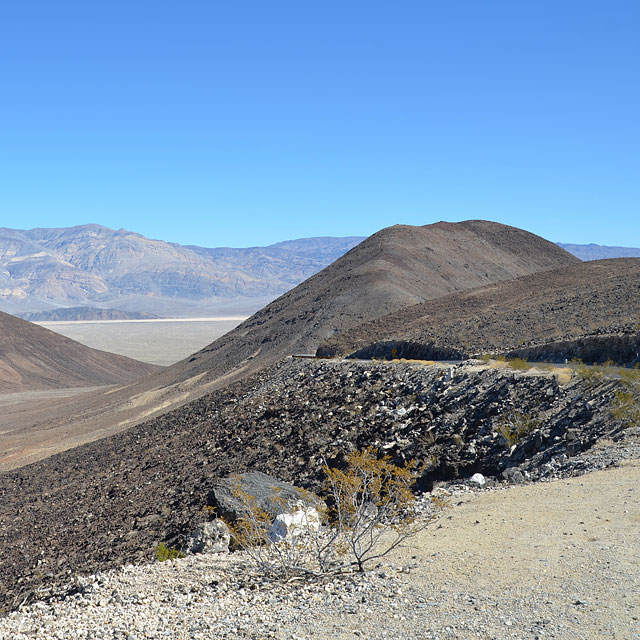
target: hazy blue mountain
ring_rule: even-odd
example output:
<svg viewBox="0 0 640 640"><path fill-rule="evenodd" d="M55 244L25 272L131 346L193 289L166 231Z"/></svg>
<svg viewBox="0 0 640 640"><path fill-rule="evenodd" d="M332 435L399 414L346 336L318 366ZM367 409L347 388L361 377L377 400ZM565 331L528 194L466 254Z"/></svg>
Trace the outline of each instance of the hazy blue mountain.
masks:
<svg viewBox="0 0 640 640"><path fill-rule="evenodd" d="M74 227L24 230L0 228L0 309L18 315L66 307L94 307L100 309L120 309L162 315L201 315L208 312L224 313L229 305L252 312L328 265L360 242L363 238L312 238L288 241L265 247L239 248L210 248L187 246L150 239L125 229L115 230L92 224Z"/></svg>
<svg viewBox="0 0 640 640"><path fill-rule="evenodd" d="M560 243L556 243L562 248L571 253L580 259L586 261L613 258L640 257L640 248L633 248L601 245L595 244L588 244L584 245L580 244Z"/></svg>

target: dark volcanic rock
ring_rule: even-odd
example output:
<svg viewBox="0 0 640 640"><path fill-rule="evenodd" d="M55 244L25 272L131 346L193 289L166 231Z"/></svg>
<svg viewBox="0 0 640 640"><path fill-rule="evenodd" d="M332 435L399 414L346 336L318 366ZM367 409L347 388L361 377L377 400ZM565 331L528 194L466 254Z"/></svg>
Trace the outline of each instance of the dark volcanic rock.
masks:
<svg viewBox="0 0 640 640"><path fill-rule="evenodd" d="M347 452L371 445L389 453L397 463L414 459L427 466L419 486L427 488L436 480L464 479L476 472L492 477L514 466L534 477L547 477L561 470L581 472L590 467L584 460L571 468L572 455L587 451L603 437L622 439L623 427L611 418L609 405L619 381L605 379L592 385L579 377L562 387L550 373L538 375L470 366L449 367L414 364L296 360L289 359L224 391L215 392L182 409L103 440L77 448L0 476L0 601L5 608L17 604L39 587L61 582L74 573L87 573L129 562L152 561L155 547L161 542L180 548L201 521L212 485L221 476L256 469L317 492L323 480L323 459L340 466ZM502 417L516 410L537 416L539 425L510 448L496 429ZM602 464L612 464L616 459L604 458Z"/></svg>
<svg viewBox="0 0 640 640"><path fill-rule="evenodd" d="M252 505L266 512L273 518L282 513L287 512L299 501L309 506L317 505L321 502L318 497L290 484L258 471L250 471L245 473L234 474L216 481L208 495L207 503L216 509L216 513L222 518L234 521L243 516L247 515L247 496L251 501Z"/></svg>
<svg viewBox="0 0 640 640"><path fill-rule="evenodd" d="M590 362L602 362L610 358L620 364L633 364L640 359L640 259L629 258L582 263L523 276L443 297L424 303L396 310L380 318L346 329L324 341L317 353L335 354L368 353L385 344L411 345L413 352L457 351L465 354L500 353L540 360L547 359L582 358Z"/></svg>

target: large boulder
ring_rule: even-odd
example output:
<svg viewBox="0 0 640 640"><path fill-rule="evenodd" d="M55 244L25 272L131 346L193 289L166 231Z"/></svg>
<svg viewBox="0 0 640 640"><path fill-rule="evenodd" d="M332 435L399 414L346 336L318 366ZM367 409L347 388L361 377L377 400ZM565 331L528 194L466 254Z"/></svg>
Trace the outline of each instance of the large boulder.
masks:
<svg viewBox="0 0 640 640"><path fill-rule="evenodd" d="M252 508L258 508L264 511L273 519L283 513L288 513L300 508L320 507L324 502L316 495L258 471L251 471L244 473L234 474L216 481L208 495L208 505L215 508L217 516L233 522L247 513L250 503Z"/></svg>

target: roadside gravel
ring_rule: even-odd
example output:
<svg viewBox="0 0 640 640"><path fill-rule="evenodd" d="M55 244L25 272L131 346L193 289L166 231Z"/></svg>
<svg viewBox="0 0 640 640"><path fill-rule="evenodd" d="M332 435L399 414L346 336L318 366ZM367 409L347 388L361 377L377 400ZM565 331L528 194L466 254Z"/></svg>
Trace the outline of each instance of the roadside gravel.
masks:
<svg viewBox="0 0 640 640"><path fill-rule="evenodd" d="M83 591L48 603L40 602L0 618L0 639L98 639L113 640L245 638L291 638L496 639L640 639L640 461L623 461L620 466L578 477L523 486L476 491L461 486L447 489L452 509L393 556L367 573L313 584L273 584L255 575L243 554L201 555L143 566L130 566L82 579Z"/></svg>

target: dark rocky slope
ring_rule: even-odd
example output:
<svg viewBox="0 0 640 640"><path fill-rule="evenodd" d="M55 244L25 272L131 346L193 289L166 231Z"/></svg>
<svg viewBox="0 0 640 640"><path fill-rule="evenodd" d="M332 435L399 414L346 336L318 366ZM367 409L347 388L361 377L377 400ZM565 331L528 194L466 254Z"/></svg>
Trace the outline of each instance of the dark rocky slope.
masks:
<svg viewBox="0 0 640 640"><path fill-rule="evenodd" d="M273 362L293 353L315 351L319 344L337 334L409 306L482 285L515 278L522 275L577 264L578 260L552 243L520 229L485 221L468 221L457 223L438 223L421 227L399 225L382 230L367 239L329 266L268 305L229 333L191 357L169 368L157 378L173 383L205 373L208 379L230 374L237 368L253 368Z"/></svg>
<svg viewBox="0 0 640 640"><path fill-rule="evenodd" d="M23 434L40 429L44 420L48 424L46 448L58 451L129 427L153 415L160 414L268 366L293 353L315 351L319 344L339 332L344 332L393 311L454 292L543 270L572 265L580 261L552 243L520 229L485 221L469 221L454 224L442 222L422 227L394 226L374 234L329 266L271 303L226 335L192 356L140 382L108 395L90 395L75 402L70 412L68 404L48 410L44 416L36 412L24 420ZM11 466L20 464L19 458L12 458Z"/></svg>
<svg viewBox="0 0 640 640"><path fill-rule="evenodd" d="M129 382L158 371L160 367L121 356L90 348L70 339L26 321L0 312L0 393L34 390L43 390L115 384Z"/></svg>
<svg viewBox="0 0 640 640"><path fill-rule="evenodd" d="M513 466L534 476L552 474L557 465L570 465L566 458L589 449L602 438L623 438L624 428L610 417L610 402L618 381L606 380L592 384L579 377L562 387L550 373L535 375L470 366L454 368L414 364L289 360L222 391L218 391L179 410L106 439L73 449L35 464L0 476L0 602L7 608L33 596L35 588L69 579L72 575L133 561L150 560L159 541L178 546L203 513L213 480L229 473L253 468L312 489L319 487L323 457L338 465L345 452L370 445L381 447L399 461L413 459L428 465L421 484L426 487L434 480L460 478L477 471L493 475ZM497 421L516 410L533 413L541 422L511 450L496 430Z"/></svg>
<svg viewBox="0 0 640 640"><path fill-rule="evenodd" d="M438 357L437 352L453 357L488 352L507 353L533 359L562 359L576 357L602 362L611 358L621 363L634 364L640 360L640 259L629 258L589 262L533 274L444 297L398 311L363 325L344 331L321 346L319 353L324 355L356 353L362 357L390 357L394 348L398 356L431 358Z"/></svg>

